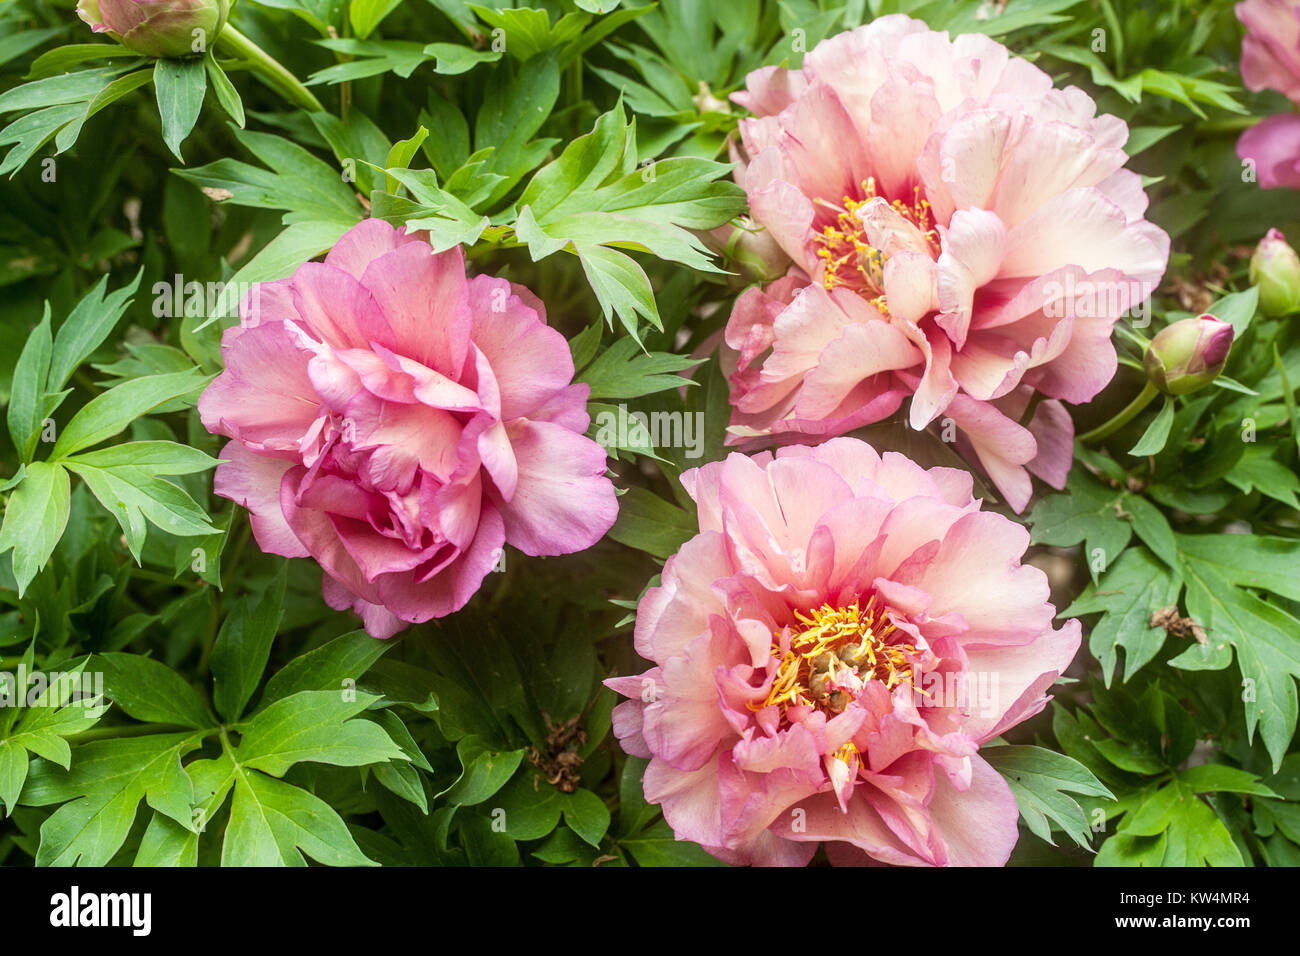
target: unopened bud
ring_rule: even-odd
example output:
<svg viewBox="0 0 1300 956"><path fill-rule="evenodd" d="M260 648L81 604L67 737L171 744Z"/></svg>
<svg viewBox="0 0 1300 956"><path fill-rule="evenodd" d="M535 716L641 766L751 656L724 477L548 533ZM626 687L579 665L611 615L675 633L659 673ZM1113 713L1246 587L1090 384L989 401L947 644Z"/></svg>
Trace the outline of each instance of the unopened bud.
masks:
<svg viewBox="0 0 1300 956"><path fill-rule="evenodd" d="M726 114L730 114L730 103L724 98L718 98L712 93L708 84L704 81L699 81L698 91L693 101L700 114L712 112Z"/></svg>
<svg viewBox="0 0 1300 956"><path fill-rule="evenodd" d="M1258 245L1250 263L1249 278L1259 288L1259 305L1264 314L1270 317L1285 315L1300 309L1300 257L1286 241L1284 236L1278 229L1270 229Z"/></svg>
<svg viewBox="0 0 1300 956"><path fill-rule="evenodd" d="M1224 369L1234 336L1233 326L1206 313L1200 317L1180 320L1166 327L1155 336L1147 350L1144 365L1149 380L1166 395L1179 395L1190 393L1212 382Z"/></svg>
<svg viewBox="0 0 1300 956"><path fill-rule="evenodd" d="M130 49L148 56L167 58L186 57L201 53L213 44L226 21L229 11L229 0L78 0L77 15L98 33L106 33Z"/></svg>
<svg viewBox="0 0 1300 956"><path fill-rule="evenodd" d="M747 282L766 282L783 276L792 264L790 258L766 229L757 225L747 218L741 218L734 224L729 223L701 235L706 245L714 251L723 255L731 266L735 267Z"/></svg>

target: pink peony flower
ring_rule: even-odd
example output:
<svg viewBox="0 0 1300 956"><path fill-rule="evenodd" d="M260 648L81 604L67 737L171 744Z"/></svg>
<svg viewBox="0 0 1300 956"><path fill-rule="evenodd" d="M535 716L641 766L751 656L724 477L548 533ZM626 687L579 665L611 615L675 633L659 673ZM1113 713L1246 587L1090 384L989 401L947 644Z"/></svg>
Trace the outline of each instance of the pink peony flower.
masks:
<svg viewBox="0 0 1300 956"><path fill-rule="evenodd" d="M1296 0L1246 0L1234 6L1235 13L1247 30L1242 46L1241 74L1246 88L1256 92L1269 88L1282 93L1294 103L1300 104L1300 2ZM1254 162L1261 188L1300 188L1300 114L1278 114L1265 119L1243 133L1237 143L1237 152L1240 158Z"/></svg>
<svg viewBox="0 0 1300 956"><path fill-rule="evenodd" d="M1241 75L1246 88L1256 92L1266 89L1278 90L1294 102L1300 103L1300 3L1295 0L1245 0L1235 5L1234 13L1247 30L1242 45Z"/></svg>
<svg viewBox="0 0 1300 956"><path fill-rule="evenodd" d="M386 638L410 623L447 615L467 603L508 543L530 555L558 555L591 547L613 523L617 507L603 448L588 438L587 385L570 383L575 369L565 337L546 325L543 304L525 288L489 276L467 278L460 248L435 255L426 241L373 218L349 230L321 263L306 262L288 279L257 285L243 303L240 325L225 331L222 347L227 369L202 394L198 407L205 428L230 437L215 475L215 491L247 507L261 549L289 557L312 557L322 565L325 600L335 609L354 608L372 635Z"/></svg>
<svg viewBox="0 0 1300 956"><path fill-rule="evenodd" d="M1044 708L1048 689L1071 661L1081 641L1077 619L1054 631L1045 574L1019 562L1030 538L1020 525L979 508L968 472L942 468L926 470L897 453L881 455L857 439L837 438L816 447L792 446L748 457L738 454L683 474L682 481L698 505L700 530L664 567L661 583L641 598L635 626L635 648L655 665L643 675L610 679L607 684L630 699L614 710L614 730L628 753L650 759L643 779L646 799L661 806L678 839L696 841L718 858L735 863L805 865L823 840L834 863L869 860L902 865L1002 865L1017 840L1017 805L1004 780L978 755L979 746Z"/></svg>
<svg viewBox="0 0 1300 956"><path fill-rule="evenodd" d="M767 66L749 75L747 89L732 97L757 115L741 122L740 176L754 216L796 264L786 279L742 294L725 330L734 409L730 443L829 437L889 416L910 396L909 423L919 430L941 416L978 430L967 439L1010 503L1019 511L1029 500L1030 470L1059 483L1068 470L1073 426L1058 402L1089 402L1113 376L1118 362L1110 337L1114 321L1148 296L1163 274L1170 244L1166 233L1143 219L1147 203L1138 174L1124 169L1127 126L1112 116L1095 116L1095 103L1079 89L1054 90L1047 74L983 35L949 36L897 14L819 43L798 71ZM1018 422L1012 409L1035 391L1048 397L1033 425Z"/></svg>

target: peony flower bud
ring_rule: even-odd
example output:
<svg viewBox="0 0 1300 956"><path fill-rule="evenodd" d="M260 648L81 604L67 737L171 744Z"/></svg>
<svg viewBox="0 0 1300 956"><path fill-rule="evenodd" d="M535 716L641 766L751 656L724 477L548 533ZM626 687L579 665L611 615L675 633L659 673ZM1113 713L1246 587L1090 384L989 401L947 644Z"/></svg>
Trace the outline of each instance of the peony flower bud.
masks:
<svg viewBox="0 0 1300 956"><path fill-rule="evenodd" d="M148 56L172 58L189 56L200 53L210 47L225 24L229 11L229 0L78 0L77 15L98 33L107 33L127 47Z"/></svg>
<svg viewBox="0 0 1300 956"><path fill-rule="evenodd" d="M1264 314L1271 317L1283 315L1300 309L1300 257L1286 241L1284 236L1278 229L1271 229L1260 242L1250 262L1249 278L1259 289L1259 305Z"/></svg>
<svg viewBox="0 0 1300 956"><path fill-rule="evenodd" d="M1159 332L1148 347L1144 362L1148 379L1166 395L1182 395L1198 390L1213 381L1224 369L1234 336L1234 326L1206 314L1194 319L1190 318L1177 321Z"/></svg>
<svg viewBox="0 0 1300 956"><path fill-rule="evenodd" d="M790 258L766 229L754 223L746 217L741 217L737 225L727 224L702 234L703 241L713 251L725 256L747 282L765 282L778 278L788 270L791 264Z"/></svg>

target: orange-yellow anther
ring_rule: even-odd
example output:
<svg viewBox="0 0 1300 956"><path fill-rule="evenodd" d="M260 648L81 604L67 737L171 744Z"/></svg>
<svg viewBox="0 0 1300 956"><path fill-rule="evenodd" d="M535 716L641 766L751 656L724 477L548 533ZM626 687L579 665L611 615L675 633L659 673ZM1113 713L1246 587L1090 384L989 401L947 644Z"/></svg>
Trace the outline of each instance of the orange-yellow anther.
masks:
<svg viewBox="0 0 1300 956"><path fill-rule="evenodd" d="M896 628L877 604L874 594L863 608L857 601L846 607L839 608L826 604L806 612L795 612L796 624L791 626L788 647L782 648L784 630L775 634L771 652L780 662L769 693L763 700L749 705L755 711L770 706L780 706L782 718L789 706L814 706L837 712L831 700L833 694L845 695L847 689L874 679L890 689L905 681L912 682L912 669L906 655L915 653L915 647L907 643L892 643Z"/></svg>
<svg viewBox="0 0 1300 956"><path fill-rule="evenodd" d="M873 177L862 183L863 198L843 197L841 207L819 198L814 203L836 212L836 225L827 225L812 237L818 248L816 254L824 263L823 283L827 291L843 286L863 295L884 314L888 315L883 282L884 263L887 257L867 241L864 224L858 215L858 210L877 198L877 188ZM896 198L889 204L898 214L911 223L924 235L933 255L937 256L940 249L940 240L928 201L921 198L919 186L914 188L911 203Z"/></svg>

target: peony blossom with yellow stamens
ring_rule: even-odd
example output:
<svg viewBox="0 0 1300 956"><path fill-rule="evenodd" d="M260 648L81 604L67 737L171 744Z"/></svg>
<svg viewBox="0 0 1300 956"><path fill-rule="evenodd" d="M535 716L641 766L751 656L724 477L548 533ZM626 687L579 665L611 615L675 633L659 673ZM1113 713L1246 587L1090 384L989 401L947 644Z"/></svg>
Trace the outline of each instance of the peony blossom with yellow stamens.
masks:
<svg viewBox="0 0 1300 956"><path fill-rule="evenodd" d="M946 468L924 469L897 453L878 454L866 443L842 436L815 447L793 446L749 457L738 454L683 474L682 482L698 505L700 532L666 562L660 586L647 590L638 607L635 634L637 652L654 664L647 672L605 682L629 699L614 710L614 729L627 753L650 759L643 780L647 800L659 804L678 839L694 841L725 862L770 865L806 865L823 842L832 862L914 865L1002 865L1016 842L1018 807L1004 780L980 757L979 747L1046 706L1048 689L1067 667L1081 643L1078 620L1054 629L1046 575L1019 562L1029 542L1026 530L1002 516L981 511L968 473Z"/></svg>
<svg viewBox="0 0 1300 956"><path fill-rule="evenodd" d="M788 275L739 297L725 331L724 363L730 375L733 411L728 441L743 446L829 438L890 416L908 401L907 420L917 430L946 417L955 425L960 449L979 462L1016 511L1030 501L1032 473L1061 488L1069 471L1073 428L1062 403L1089 402L1113 377L1118 360L1109 336L1116 320L1149 297L1166 269L1169 236L1144 218L1147 202L1138 173L1125 169L1128 128L1077 88L1055 89L1048 74L984 35L949 36L896 14L826 40L808 54L800 70L768 67L755 71L734 99L755 115L741 121L738 176L750 200L752 217L794 262Z"/></svg>

